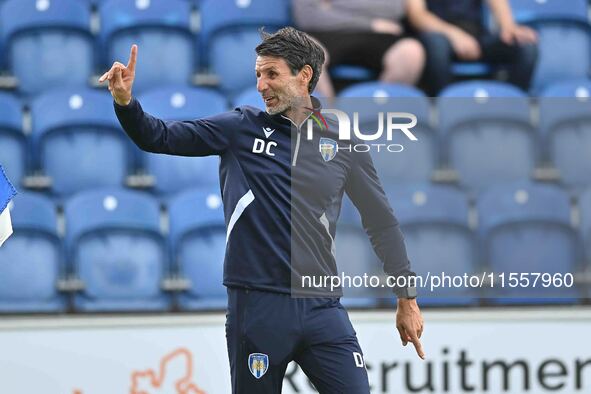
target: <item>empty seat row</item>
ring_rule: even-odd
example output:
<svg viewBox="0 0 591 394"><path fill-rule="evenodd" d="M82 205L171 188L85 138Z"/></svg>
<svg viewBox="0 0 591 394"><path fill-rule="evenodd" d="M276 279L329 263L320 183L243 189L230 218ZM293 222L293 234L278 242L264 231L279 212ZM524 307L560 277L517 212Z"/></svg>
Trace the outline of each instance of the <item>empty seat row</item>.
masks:
<svg viewBox="0 0 591 394"><path fill-rule="evenodd" d="M58 219L54 203L40 195L22 193L13 200L10 207L13 220L14 234L0 251L0 310L4 312L63 311L67 306L66 290L73 294L73 307L80 311L166 310L171 307L173 300L171 289L179 290L179 282L173 279L183 277L185 284L178 297L180 307L186 309L223 308L226 300L226 293L222 283L222 271L225 248L225 226L219 193L215 189L186 191L167 201L169 213L168 237L164 237L160 203L150 195L115 188L80 193L66 201L63 208L66 230L63 236L58 231Z"/></svg>
<svg viewBox="0 0 591 394"><path fill-rule="evenodd" d="M99 5L99 4L107 2L109 0L80 0L82 1L86 1L87 4L94 5ZM196 5L200 5L198 4L204 0L185 0L188 2ZM9 1L7 0L0 0L0 4L4 2Z"/></svg>
<svg viewBox="0 0 591 394"><path fill-rule="evenodd" d="M55 204L41 195L22 193L15 198L10 208L13 218L14 234L0 251L0 312L65 311L69 300L76 311L168 310L174 305L186 310L220 308L225 306L226 294L222 284L223 259L225 251L225 225L219 193L213 189L192 189L162 200L167 209L163 212L159 201L145 193L118 189L101 189L79 193L64 202L62 221L57 214ZM510 273L572 274L576 281L572 286L509 287L455 288L419 289L424 305L472 305L484 297L494 303L573 303L591 297L589 283L581 280L591 269L591 190L581 195L577 207L580 218L573 222L571 202L566 192L555 186L520 183L495 188L476 201L477 225L471 217L471 208L466 195L457 189L446 186L423 184L388 190L387 194L404 233L407 250L414 269L423 277L444 272L450 275L479 275L483 272L505 273L509 277ZM337 229L336 250L339 270L346 275L380 275L380 266L360 225L358 215L347 199L343 206ZM383 289L352 289L344 289L349 305L370 305L390 293Z"/></svg>
<svg viewBox="0 0 591 394"><path fill-rule="evenodd" d="M100 31L96 40L91 29L91 10L86 3L75 0L6 0L0 7L0 43L4 54L2 67L8 70L17 78L19 90L25 94L34 94L53 87L87 84L97 68L103 69L115 61L126 61L132 44L138 44L140 50L135 86L137 92L156 85L175 83L190 84L194 72L208 66L219 78L220 89L228 93L234 93L254 82L255 47L260 41L258 29L263 25L270 31L290 24L288 1L252 0L205 0L200 3L201 20L199 34L194 34L191 3L183 0L112 0L99 3Z"/></svg>
<svg viewBox="0 0 591 394"><path fill-rule="evenodd" d="M375 164L384 183L428 181L443 169L452 170L462 186L469 190L480 192L492 185L505 182L532 179L540 167L548 167L554 175L550 180L557 180L577 191L591 185L591 160L588 153L591 148L591 81L581 80L552 85L534 106L524 93L511 86L496 82L464 82L448 87L437 101L438 120L433 123L431 103L421 92L411 87L376 83L359 84L345 90L336 102L327 106L360 113L359 127L365 134L378 130L379 112L409 112L417 116L418 124L411 130L419 141L412 141L396 130L391 141L385 141L386 132L378 142L400 143L404 148L402 152L372 151ZM10 95L0 94L0 141L0 159L14 183L20 185L26 174L36 172L48 176L44 184L51 182L51 191L58 195L68 195L93 186L125 186L129 174L146 173L142 185L153 185L156 193L172 193L184 188L201 184L216 184L218 159L214 157L196 159L144 153L135 147L121 130L112 107L112 99L108 93L84 88L65 88L42 95L30 102L32 129L30 136L23 134L20 104ZM228 107L224 97L212 90L182 86L168 86L138 95L145 111L167 120L193 119L226 111ZM260 95L252 87L236 98L233 104L262 106ZM533 113L539 113L537 121L532 122Z"/></svg>
<svg viewBox="0 0 591 394"><path fill-rule="evenodd" d="M128 174L135 173L138 167L146 169L151 176L147 184L154 183L155 191L171 193L190 186L217 184L218 157L198 158L175 157L141 152L122 131L115 115L110 94L100 91L85 89L64 89L38 96L30 105L32 129L28 137L23 133L20 106L11 96L0 95L0 112L7 115L0 119L0 160L7 169L7 176L20 186L26 173L42 172L47 178L42 182L58 195L69 195L77 191L100 186L124 186ZM226 100L219 93L202 88L170 87L140 96L143 107L151 113L164 119L192 119L214 114L227 110Z"/></svg>
<svg viewBox="0 0 591 394"><path fill-rule="evenodd" d="M340 96L340 107L350 112L368 113L370 118L366 120L360 119L360 128L372 131L379 129L377 112L400 111L416 114L418 122L413 131L419 141L408 141L400 131L393 140L404 145L404 151L398 154L379 153L374 155L374 161L385 182L429 180L438 167L455 170L461 185L470 190L480 192L495 184L537 178L536 169L550 167L553 180L560 180L565 186L575 189L584 188L591 183L588 151L591 135L590 100L591 84L587 79L554 84L544 91L536 103L515 87L499 82L472 81L454 84L443 91L435 104L437 120L433 121L428 100L418 91L408 87L370 83L356 85L344 90Z"/></svg>
<svg viewBox="0 0 591 394"><path fill-rule="evenodd" d="M391 189L387 193L404 234L407 251L413 268L426 282L425 287L418 287L422 305L475 305L483 301L490 304L526 304L571 303L591 297L589 282L591 242L590 233L591 195L589 191L580 196L579 203L580 214L579 225L574 226L569 195L558 187L531 183L516 183L495 188L484 194L476 202L476 217L472 212L467 196L457 189L434 184L419 184ZM345 204L338 227L336 242L339 267L348 275L380 275L379 264L362 229L357 215L351 213L351 204ZM347 293L355 298L349 305L374 305L380 302L375 297L389 295L390 289L353 288ZM441 277L444 273L449 277L477 276L483 285L470 286L430 281L426 278ZM522 287L509 285L510 274L517 278L528 277L529 283ZM549 285L550 278L554 278L556 286ZM564 286L559 278L566 279L568 286ZM505 274L504 282L500 277L501 272ZM538 282L533 285L537 273Z"/></svg>
<svg viewBox="0 0 591 394"><path fill-rule="evenodd" d="M95 40L91 10L88 3L75 0L4 0L0 9L0 46L5 54L2 66L17 77L20 91L26 94L34 94L50 88L70 84L86 84L98 65L101 70L116 60L123 61L127 58L130 45L136 42L140 47L136 86L137 92L157 84L176 83L189 83L194 71L205 67L218 76L221 90L233 95L253 83L254 48L261 41L257 30L263 25L270 31L291 24L289 0L197 0L193 2L182 0L123 0L95 1L101 23ZM538 92L550 83L562 79L587 77L591 59L591 39L586 0L570 0L568 6L559 0L513 0L511 4L518 21L531 24L539 33L540 56L533 80L532 92ZM484 64L458 64L459 69L489 69ZM192 19L192 5L197 5L200 17L197 30Z"/></svg>
<svg viewBox="0 0 591 394"><path fill-rule="evenodd" d="M356 84L342 91L337 102L327 104L328 108L336 107L345 110L350 116L357 111L359 115L359 128L368 135L379 129L379 112L409 112L417 116L418 123L412 130L419 141L411 142L398 132L392 140L405 146L403 152L395 154L372 152L375 164L384 182L391 183L425 181L431 179L438 168L455 170L461 185L471 190L481 191L494 184L535 178L538 167L550 167L545 176L570 188L581 189L591 184L591 162L589 158L591 131L591 82L586 79L553 83L544 90L535 102L514 86L498 82L482 81L461 82L451 85L442 92L435 105L437 119L433 122L433 112L429 101L422 92L412 87L371 82ZM262 105L261 97L252 87L236 97L235 104Z"/></svg>

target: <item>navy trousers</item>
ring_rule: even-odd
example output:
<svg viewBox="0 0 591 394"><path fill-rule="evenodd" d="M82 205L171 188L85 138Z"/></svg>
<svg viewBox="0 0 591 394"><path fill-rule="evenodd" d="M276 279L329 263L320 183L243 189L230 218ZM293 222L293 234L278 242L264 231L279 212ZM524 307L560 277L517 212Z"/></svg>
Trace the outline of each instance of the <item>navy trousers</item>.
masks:
<svg viewBox="0 0 591 394"><path fill-rule="evenodd" d="M369 383L361 349L347 313L338 298L293 298L287 294L232 288L228 288L229 299L226 326L226 334L232 381L232 392L236 394L280 394L284 377L288 363L293 360L298 364L321 394L369 394Z"/></svg>

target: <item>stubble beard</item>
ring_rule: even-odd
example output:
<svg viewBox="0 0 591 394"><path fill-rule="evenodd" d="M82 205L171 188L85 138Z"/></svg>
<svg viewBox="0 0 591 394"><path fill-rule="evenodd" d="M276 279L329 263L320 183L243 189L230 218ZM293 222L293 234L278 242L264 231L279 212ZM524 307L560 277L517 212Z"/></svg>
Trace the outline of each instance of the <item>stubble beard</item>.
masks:
<svg viewBox="0 0 591 394"><path fill-rule="evenodd" d="M281 96L277 95L278 101L281 103L274 107L270 108L266 106L266 112L271 115L282 114L294 108L299 107L301 99L297 95L295 91L289 85L285 92Z"/></svg>

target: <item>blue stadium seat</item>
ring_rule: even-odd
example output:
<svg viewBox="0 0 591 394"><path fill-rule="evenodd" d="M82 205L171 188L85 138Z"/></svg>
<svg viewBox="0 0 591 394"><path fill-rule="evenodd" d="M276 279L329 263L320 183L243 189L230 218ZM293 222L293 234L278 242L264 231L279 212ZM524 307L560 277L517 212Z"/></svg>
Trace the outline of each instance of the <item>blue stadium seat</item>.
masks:
<svg viewBox="0 0 591 394"><path fill-rule="evenodd" d="M492 65L486 63L480 62L457 62L452 65L452 71L454 75L464 77L482 77L486 75L490 75L493 71Z"/></svg>
<svg viewBox="0 0 591 394"><path fill-rule="evenodd" d="M136 310L151 311L168 309L171 298L161 291L161 283L169 268L165 242L160 231L160 208L158 202L149 196L139 192L110 188L82 192L67 200L64 207L66 223L66 243L68 258L72 265L72 269L83 282L85 286L83 291L75 295L74 301L76 309L82 311L129 311Z"/></svg>
<svg viewBox="0 0 591 394"><path fill-rule="evenodd" d="M26 172L28 166L27 145L27 141L22 129L22 119L21 104L14 96L4 93L0 93L0 162L4 167L6 174L13 184L19 186Z"/></svg>
<svg viewBox="0 0 591 394"><path fill-rule="evenodd" d="M155 190L159 193L173 193L186 188L206 185L208 186L219 185L219 157L214 156L206 157L182 157L148 153L143 153L143 161L148 173L155 177ZM151 114L166 120L191 120L220 113L227 109L225 98L215 91L202 88L191 88L179 86L170 86L165 88L150 91L140 96L140 101L144 109Z"/></svg>
<svg viewBox="0 0 591 394"><path fill-rule="evenodd" d="M335 240L336 254L336 260L339 274L351 277L367 275L383 276L384 274L381 263L373 250L368 237L362 227L359 214L349 198L344 198L339 219L337 224ZM380 302L380 298L391 297L393 293L387 289L344 287L343 292L342 304L348 307L360 307L367 308L376 307Z"/></svg>
<svg viewBox="0 0 591 394"><path fill-rule="evenodd" d="M443 160L452 168L458 171L461 185L473 191L479 192L494 184L529 179L538 160L536 135L530 122L529 98L516 87L498 82L473 81L459 83L451 85L442 92L438 100L439 122Z"/></svg>
<svg viewBox="0 0 591 394"><path fill-rule="evenodd" d="M509 185L499 186L482 195L477 202L482 247L488 272L505 273L505 288L499 283L489 292L492 303L574 303L579 294L576 286L571 288L540 287L541 281L535 286L511 288L508 284L510 273L531 273L560 274L580 272L582 259L580 239L571 222L571 208L568 194L560 188L550 185L523 183L516 183Z"/></svg>
<svg viewBox="0 0 591 394"><path fill-rule="evenodd" d="M48 92L38 97L31 105L33 128L31 137L36 166L52 179L52 191L59 195L71 194L80 190L104 186L122 186L128 171L131 144L121 129L114 113L111 95L107 92L101 92L84 88L72 88Z"/></svg>
<svg viewBox="0 0 591 394"><path fill-rule="evenodd" d="M533 77L532 88L536 92L553 82L570 78L584 78L588 76L591 65L591 30L588 20L588 0L570 0L566 2L562 0L510 0L514 16L517 21L528 24L537 30L539 37L539 54L538 63Z"/></svg>
<svg viewBox="0 0 591 394"><path fill-rule="evenodd" d="M58 281L64 272L62 243L58 237L56 209L52 201L41 195L25 193L20 193L13 200L9 206L11 214L14 233L0 249L0 312L5 313L38 312L56 312L65 310L66 306L65 297L59 293L56 286Z"/></svg>
<svg viewBox="0 0 591 394"><path fill-rule="evenodd" d="M90 29L90 8L86 3L75 0L7 0L0 8L0 38L4 46L2 52L6 54L4 66L18 78L19 88L24 94L33 94L51 88L87 84L94 68L94 44Z"/></svg>
<svg viewBox="0 0 591 394"><path fill-rule="evenodd" d="M362 66L342 64L337 64L330 67L329 71L332 79L336 79L356 81L361 82L373 80L377 79L378 76L371 70Z"/></svg>
<svg viewBox="0 0 591 394"><path fill-rule="evenodd" d="M187 1L173 0L109 0L100 5L99 10L101 17L101 40L104 50L105 58L108 65L115 61L127 63L132 44L138 44L138 60L136 68L136 78L134 84L134 90L138 92L158 85L175 84L190 84L197 56L196 49L190 27L191 4Z"/></svg>
<svg viewBox="0 0 591 394"><path fill-rule="evenodd" d="M541 93L541 96L545 98L575 98L581 101L586 101L591 95L591 80L584 78L582 79L574 79L564 80L553 83L545 88Z"/></svg>
<svg viewBox="0 0 591 394"><path fill-rule="evenodd" d="M406 112L414 114L419 122L411 131L417 137L418 141L411 141L399 130L394 132L392 141L386 140L387 121L384 117L382 138L370 143L380 143L388 145L399 144L405 148L400 152L394 152L400 148L392 147L393 153L384 148L372 151L372 156L375 166L382 181L385 185L403 182L415 182L430 181L434 169L438 166L437 137L430 125L430 104L423 92L413 87L399 84L389 84L377 82L371 82L352 85L341 92L336 106L349 113L358 111L360 119L359 126L367 135L378 130L378 114L392 112Z"/></svg>
<svg viewBox="0 0 591 394"><path fill-rule="evenodd" d="M87 2L92 6L99 6L109 0L84 0Z"/></svg>
<svg viewBox="0 0 591 394"><path fill-rule="evenodd" d="M256 83L256 76L254 70L256 56L255 47L261 42L259 28L263 26L268 33L290 24L289 9L288 1L282 0L203 0L200 10L201 14L202 27L200 41L203 53L210 70L220 78L220 89L228 94L233 95Z"/></svg>
<svg viewBox="0 0 591 394"><path fill-rule="evenodd" d="M580 22L587 22L588 0L569 0L568 7L563 1L557 0L510 0L513 16L521 22L530 22L550 20L576 20Z"/></svg>
<svg viewBox="0 0 591 394"><path fill-rule="evenodd" d="M256 86L252 86L243 90L241 93L234 97L232 103L235 108L240 106L247 105L252 106L264 110L265 108L265 104L260 93L257 90Z"/></svg>
<svg viewBox="0 0 591 394"><path fill-rule="evenodd" d="M170 241L173 257L181 276L189 280L191 284L190 289L179 295L179 304L182 309L189 310L222 309L226 307L227 301L227 292L222 283L226 240L226 229L223 212L222 201L218 191L214 189L189 189L173 197L168 206L170 222Z"/></svg>
<svg viewBox="0 0 591 394"><path fill-rule="evenodd" d="M386 83L374 81L354 84L344 89L340 92L339 97L358 98L424 98L425 96L423 92L412 86L407 85Z"/></svg>
<svg viewBox="0 0 591 394"><path fill-rule="evenodd" d="M469 209L467 196L463 192L451 187L425 183L392 188L388 189L388 196L404 234L407 252L413 268L420 277L426 280L429 274L441 276L443 272L450 277L477 274L481 272L479 261L477 238L469 226ZM421 305L468 305L478 303L478 289L463 287L456 288L447 284L431 292L429 288L417 288Z"/></svg>
<svg viewBox="0 0 591 394"><path fill-rule="evenodd" d="M540 116L540 130L543 143L545 158L551 162L559 171L562 182L570 188L581 190L591 185L591 125L591 81L584 79L552 84L543 92L539 100Z"/></svg>

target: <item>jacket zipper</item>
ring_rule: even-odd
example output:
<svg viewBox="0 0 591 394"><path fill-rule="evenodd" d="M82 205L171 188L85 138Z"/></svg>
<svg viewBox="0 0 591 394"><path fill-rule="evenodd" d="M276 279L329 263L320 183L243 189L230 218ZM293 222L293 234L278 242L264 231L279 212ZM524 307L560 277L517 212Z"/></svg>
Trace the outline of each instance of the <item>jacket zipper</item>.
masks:
<svg viewBox="0 0 591 394"><path fill-rule="evenodd" d="M299 151L300 145L301 133L299 128L298 127L296 142L295 150L294 151L294 155L292 163L292 166L296 166L297 159Z"/></svg>
<svg viewBox="0 0 591 394"><path fill-rule="evenodd" d="M283 115L280 115L284 118L290 121L297 129L296 148L295 146L294 152L294 156L292 162L292 166L296 166L298 154L299 153L301 136L301 128L311 115L310 113L299 126L294 123L291 119Z"/></svg>

